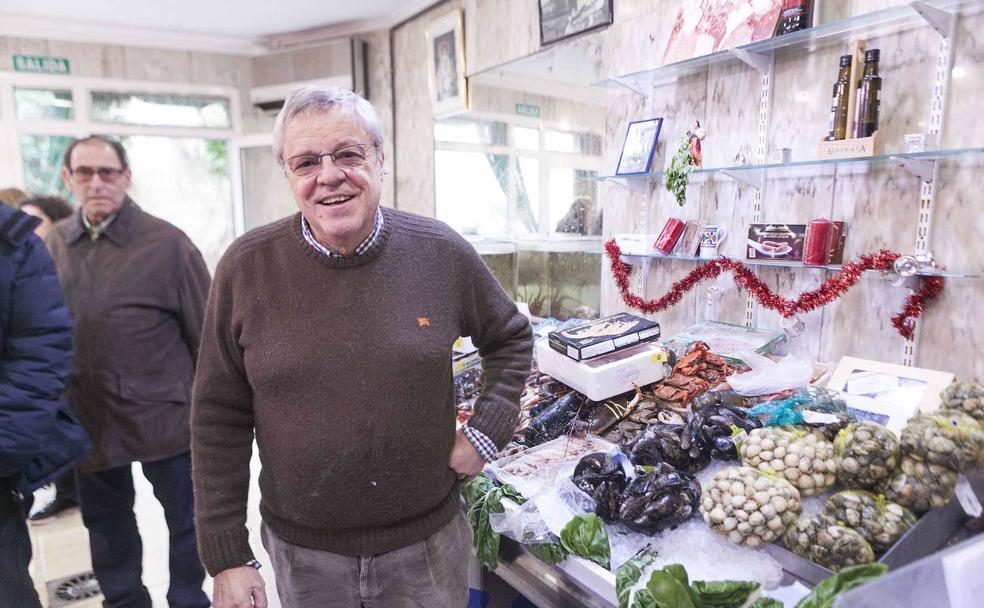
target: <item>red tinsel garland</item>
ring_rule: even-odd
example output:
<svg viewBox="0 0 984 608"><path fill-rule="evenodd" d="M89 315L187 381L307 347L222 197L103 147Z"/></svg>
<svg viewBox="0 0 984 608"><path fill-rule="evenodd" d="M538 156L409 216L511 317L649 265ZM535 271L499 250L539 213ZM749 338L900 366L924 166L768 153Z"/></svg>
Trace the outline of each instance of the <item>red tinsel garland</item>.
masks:
<svg viewBox="0 0 984 608"><path fill-rule="evenodd" d="M744 264L736 260L725 257L716 258L700 265L682 279L674 283L668 292L659 298L647 301L630 291L629 274L631 267L620 260L621 252L614 239L607 242L605 246L615 280L625 303L630 307L650 314L661 311L680 302L683 295L703 280L717 277L725 270L731 272L738 287L749 291L762 306L778 312L786 318L820 308L839 298L858 282L863 272L870 270L889 270L900 254L883 249L876 253L862 255L856 260L844 264L842 270L825 281L818 289L800 294L794 301L775 293ZM904 308L892 318L892 324L905 339L912 341L916 319L923 313L926 304L940 295L945 281L937 277L928 277L923 279L920 289L907 298Z"/></svg>

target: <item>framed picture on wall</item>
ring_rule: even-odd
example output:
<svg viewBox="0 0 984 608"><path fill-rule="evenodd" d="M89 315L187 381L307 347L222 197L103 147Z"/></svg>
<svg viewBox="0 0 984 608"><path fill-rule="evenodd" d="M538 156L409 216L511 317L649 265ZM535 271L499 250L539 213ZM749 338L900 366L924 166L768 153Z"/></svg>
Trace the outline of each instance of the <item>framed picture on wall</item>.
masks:
<svg viewBox="0 0 984 608"><path fill-rule="evenodd" d="M658 143L658 138L663 120L662 118L654 118L645 120L629 123L615 175L624 175L649 173Z"/></svg>
<svg viewBox="0 0 984 608"><path fill-rule="evenodd" d="M613 0L539 0L540 32L540 41L542 46L561 40L570 36L610 25L613 21Z"/></svg>
<svg viewBox="0 0 984 608"><path fill-rule="evenodd" d="M465 75L465 60L463 38L463 13L461 9L455 9L432 22L427 28L429 77L432 95L432 103L435 117L446 117L468 109L467 81Z"/></svg>

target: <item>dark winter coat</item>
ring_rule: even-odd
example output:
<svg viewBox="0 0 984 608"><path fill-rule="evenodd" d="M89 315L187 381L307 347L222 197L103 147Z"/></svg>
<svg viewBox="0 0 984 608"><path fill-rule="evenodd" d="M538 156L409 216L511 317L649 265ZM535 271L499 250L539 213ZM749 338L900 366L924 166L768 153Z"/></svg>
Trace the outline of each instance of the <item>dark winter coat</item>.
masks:
<svg viewBox="0 0 984 608"><path fill-rule="evenodd" d="M72 323L51 258L41 241L32 233L37 219L0 204L0 478L10 479L16 492L27 493L68 471L88 450L89 442L78 420L65 404L63 395L72 364Z"/></svg>
<svg viewBox="0 0 984 608"><path fill-rule="evenodd" d="M93 451L81 465L82 471L96 471L123 466L135 461L158 461L190 450L190 395L210 277L200 252L180 229L142 210L129 198L98 240L89 238L78 212L55 225L47 240L74 320L76 353L74 372L69 385L68 400L92 438Z"/></svg>

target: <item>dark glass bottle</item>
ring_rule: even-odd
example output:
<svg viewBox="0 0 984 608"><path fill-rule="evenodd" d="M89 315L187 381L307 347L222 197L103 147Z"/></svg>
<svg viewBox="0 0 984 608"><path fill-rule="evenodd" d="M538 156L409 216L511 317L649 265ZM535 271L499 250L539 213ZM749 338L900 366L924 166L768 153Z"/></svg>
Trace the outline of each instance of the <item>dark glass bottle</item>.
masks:
<svg viewBox="0 0 984 608"><path fill-rule="evenodd" d="M778 36L812 27L812 0L783 0L779 16L774 32L773 36Z"/></svg>
<svg viewBox="0 0 984 608"><path fill-rule="evenodd" d="M847 135L847 126L849 97L851 82L850 76L852 60L852 55L845 55L840 58L838 78L833 87L828 139L829 141L846 139Z"/></svg>
<svg viewBox="0 0 984 608"><path fill-rule="evenodd" d="M880 95L882 80L878 73L878 65L880 54L879 49L872 49L865 52L865 64L863 76L859 81L856 99L856 115L854 137L859 138L870 137L878 128L880 109Z"/></svg>

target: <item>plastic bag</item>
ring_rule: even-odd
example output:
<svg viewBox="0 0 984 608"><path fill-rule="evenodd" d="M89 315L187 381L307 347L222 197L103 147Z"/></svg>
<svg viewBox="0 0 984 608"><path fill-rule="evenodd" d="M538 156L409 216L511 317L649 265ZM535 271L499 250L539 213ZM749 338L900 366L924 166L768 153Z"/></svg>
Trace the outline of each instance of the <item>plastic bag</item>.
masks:
<svg viewBox="0 0 984 608"><path fill-rule="evenodd" d="M748 415L759 419L763 426L796 425L804 425L819 429L830 439L851 422L846 403L837 393L820 387L810 386L796 390L788 399L762 403L748 410Z"/></svg>
<svg viewBox="0 0 984 608"><path fill-rule="evenodd" d="M532 497L528 502L534 502L538 512L552 534L558 537L565 526L576 516L589 513L593 514L597 506L593 499L573 484L570 479L566 478L560 480L537 495Z"/></svg>
<svg viewBox="0 0 984 608"><path fill-rule="evenodd" d="M870 420L857 423L853 423L839 432L833 443L835 463L837 468L837 479L845 488L858 489L871 488L891 475L897 465L900 454L900 442L892 431Z"/></svg>
<svg viewBox="0 0 984 608"><path fill-rule="evenodd" d="M941 408L961 411L980 421L984 421L984 383L964 382L954 380L941 394Z"/></svg>
<svg viewBox="0 0 984 608"><path fill-rule="evenodd" d="M916 515L908 509L869 492L848 490L839 492L831 496L825 504L824 512L842 524L852 528L868 541L874 550L879 552L887 550L916 522Z"/></svg>
<svg viewBox="0 0 984 608"><path fill-rule="evenodd" d="M954 494L958 476L956 472L944 466L918 461L904 454L901 460L900 465L893 476L883 484L880 488L887 499L909 509L918 514L936 507L942 507L948 504Z"/></svg>
<svg viewBox="0 0 984 608"><path fill-rule="evenodd" d="M716 532L726 537L735 544L756 548L778 539L795 520L803 510L799 491L785 479L748 467L729 467L717 473L708 485L704 487L701 502L701 509L705 522Z"/></svg>
<svg viewBox="0 0 984 608"><path fill-rule="evenodd" d="M595 513L606 522L617 522L622 493L628 484L628 478L626 470L622 463L624 456L620 453L613 455L602 453L594 453L583 457L576 467L571 479L576 486L590 496L597 504Z"/></svg>
<svg viewBox="0 0 984 608"><path fill-rule="evenodd" d="M817 433L786 426L778 427L769 427L752 430L748 435L748 439L742 442L739 450L744 465L784 478L791 483L805 496L812 496L833 485L836 479L836 468L833 452L833 445Z"/></svg>
<svg viewBox="0 0 984 608"><path fill-rule="evenodd" d="M747 396L759 396L807 386L813 374L813 367L810 361L789 356L781 359L777 362L751 351L746 350L739 353L742 359L752 370L741 374L734 374L727 381L735 392Z"/></svg>
<svg viewBox="0 0 984 608"><path fill-rule="evenodd" d="M503 499L501 503L504 509L503 513L490 513L488 517L491 530L523 544L529 544L550 542L550 530L537 509L536 504L530 501L518 506L515 502Z"/></svg>
<svg viewBox="0 0 984 608"><path fill-rule="evenodd" d="M654 466L662 462L668 463L675 468L688 473L693 473L705 468L710 461L709 451L704 451L692 428L686 424L661 424L657 423L649 426L624 447L633 463L639 466Z"/></svg>
<svg viewBox="0 0 984 608"><path fill-rule="evenodd" d="M901 432L901 444L906 455L919 460L946 467L959 472L975 469L984 463L984 427L972 416L956 410L940 410L930 413L920 413L910 419Z"/></svg>
<svg viewBox="0 0 984 608"><path fill-rule="evenodd" d="M692 517L700 505L701 488L694 476L678 470L664 462L656 465L652 471L632 481L622 494L619 512L619 519L634 531L651 534L668 527L682 523Z"/></svg>
<svg viewBox="0 0 984 608"><path fill-rule="evenodd" d="M783 542L789 550L805 558L836 572L846 567L874 562L874 553L869 543L855 530L838 524L831 516L820 514L810 518L802 518L783 536Z"/></svg>

